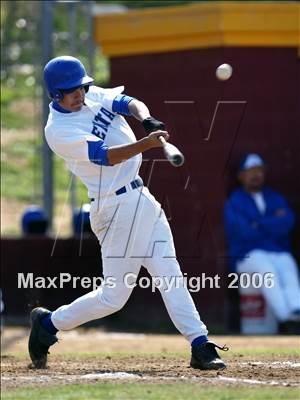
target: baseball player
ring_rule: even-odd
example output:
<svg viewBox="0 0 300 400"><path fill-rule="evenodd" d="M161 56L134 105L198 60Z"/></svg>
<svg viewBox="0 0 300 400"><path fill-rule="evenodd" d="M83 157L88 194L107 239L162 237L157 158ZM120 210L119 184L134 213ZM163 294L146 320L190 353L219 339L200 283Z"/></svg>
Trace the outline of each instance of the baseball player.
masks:
<svg viewBox="0 0 300 400"><path fill-rule="evenodd" d="M52 101L49 107L49 116L45 131L46 139L50 147L56 154L64 159L68 168L79 177L87 188L91 204L90 217L91 227L101 244L104 282L99 288L52 312L43 308L35 308L31 313L31 330L29 340L29 353L34 367L40 368L46 367L48 348L58 341L56 334L59 330L66 331L92 320L102 318L121 309L127 301L132 290L142 264L153 277L171 278L183 276L176 258L171 230L161 206L145 186L138 174L142 159L141 153L149 149L162 146L159 137L169 138L163 123L152 117L144 103L123 93L124 86L108 89L93 86L93 79L88 76L83 65L78 59L68 56L51 59L44 68L44 77L46 86ZM226 351L226 347L220 347L208 340L206 327L201 320L188 290L184 285L184 281L179 279L170 289L161 284L159 288L169 314L175 326L191 344L191 366L200 369L222 369L226 367L216 351L216 347ZM123 115L136 117L141 123L148 135L138 141ZM113 277L114 286L106 282L107 277Z"/></svg>

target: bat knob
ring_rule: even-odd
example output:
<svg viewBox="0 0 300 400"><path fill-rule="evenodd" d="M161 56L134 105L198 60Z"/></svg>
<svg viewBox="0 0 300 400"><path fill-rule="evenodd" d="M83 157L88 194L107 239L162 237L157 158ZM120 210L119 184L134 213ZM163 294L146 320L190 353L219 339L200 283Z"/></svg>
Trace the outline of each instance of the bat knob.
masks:
<svg viewBox="0 0 300 400"><path fill-rule="evenodd" d="M183 154L177 154L173 156L172 161L172 165L178 167L182 166L183 165L185 160L184 161L184 157Z"/></svg>
<svg viewBox="0 0 300 400"><path fill-rule="evenodd" d="M161 136L160 135L158 139L159 139L163 145L164 150L166 158L168 159L171 164L175 167L179 167L183 165L185 161L184 155L179 151L177 147L176 147L170 143L169 143Z"/></svg>

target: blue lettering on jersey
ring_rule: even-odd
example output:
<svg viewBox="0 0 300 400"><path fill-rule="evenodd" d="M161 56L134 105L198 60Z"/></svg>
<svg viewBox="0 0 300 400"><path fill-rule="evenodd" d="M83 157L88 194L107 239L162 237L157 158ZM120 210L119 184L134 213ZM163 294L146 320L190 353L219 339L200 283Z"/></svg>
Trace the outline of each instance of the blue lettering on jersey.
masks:
<svg viewBox="0 0 300 400"><path fill-rule="evenodd" d="M107 110L103 107L102 106L99 112L98 112L93 121L93 125L92 134L98 137L103 140L104 140L106 136L106 132L107 132L110 125L115 116L116 115Z"/></svg>
<svg viewBox="0 0 300 400"><path fill-rule="evenodd" d="M103 107L99 110L105 115L112 121L114 119L115 115L116 114L112 113L104 108Z"/></svg>
<svg viewBox="0 0 300 400"><path fill-rule="evenodd" d="M106 135L104 132L99 131L98 127L94 125L92 130L92 134L98 137L103 140L104 140L104 139Z"/></svg>

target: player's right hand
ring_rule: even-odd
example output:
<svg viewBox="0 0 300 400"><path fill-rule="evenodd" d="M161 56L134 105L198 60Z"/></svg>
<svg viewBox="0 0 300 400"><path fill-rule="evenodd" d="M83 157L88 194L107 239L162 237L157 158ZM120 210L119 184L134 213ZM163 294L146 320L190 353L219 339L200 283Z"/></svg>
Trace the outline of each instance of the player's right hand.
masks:
<svg viewBox="0 0 300 400"><path fill-rule="evenodd" d="M166 141L169 139L169 135L167 131L159 130L150 133L147 137L150 147L162 147L163 145L159 139L158 139L161 135Z"/></svg>

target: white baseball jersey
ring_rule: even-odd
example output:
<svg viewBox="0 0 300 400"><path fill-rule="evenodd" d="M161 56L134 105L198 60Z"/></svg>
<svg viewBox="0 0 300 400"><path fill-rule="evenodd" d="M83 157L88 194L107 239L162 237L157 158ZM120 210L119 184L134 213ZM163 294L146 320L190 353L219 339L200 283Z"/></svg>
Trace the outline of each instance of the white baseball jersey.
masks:
<svg viewBox="0 0 300 400"><path fill-rule="evenodd" d="M141 154L135 156L126 161L113 166L105 165L97 165L91 161L89 150L89 143L94 142L98 143L103 141L108 147L112 146L132 143L136 141L136 137L124 117L112 111L113 100L124 90L124 86L117 87L112 89L105 89L91 85L87 94L86 92L85 104L79 112L62 113L53 108L52 104L49 105L50 111L45 131L46 140L51 149L59 156L64 159L69 170L79 177L88 190L88 197L95 198L108 194L113 193L136 178L141 164L142 158Z"/></svg>
<svg viewBox="0 0 300 400"><path fill-rule="evenodd" d="M100 198L92 203L90 213L91 227L101 245L103 273L104 278L109 276L114 278L115 286L111 288L103 284L97 289L77 299L71 304L62 306L52 313L51 318L55 327L61 330L69 330L88 321L104 317L123 307L134 288L125 284L124 277L128 274L134 274L136 281L142 263L153 276L171 277L182 276L175 252L172 234L166 217L160 205L145 187L125 192L122 199L114 192L136 179L143 156L138 155L115 166L108 166L107 147L131 143L137 140L124 118L112 110L114 109L126 114L128 110L123 105L132 98L122 100L123 87L112 89L102 89L92 85L86 95L85 105L80 111L70 113L56 110L57 105L50 105L50 113L45 132L47 141L52 150L66 161L68 167L87 186L89 197ZM160 290L172 320L181 333L191 342L198 337L207 335L207 329L201 320L190 295L182 280L179 286L174 285L169 291ZM104 194L115 194L104 199Z"/></svg>

